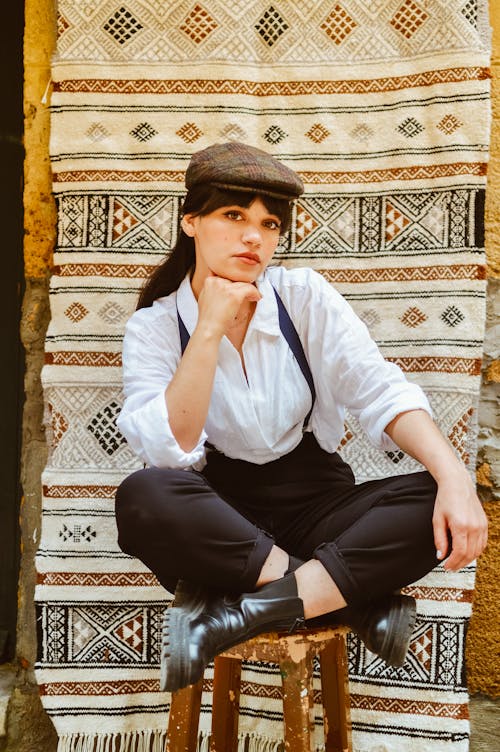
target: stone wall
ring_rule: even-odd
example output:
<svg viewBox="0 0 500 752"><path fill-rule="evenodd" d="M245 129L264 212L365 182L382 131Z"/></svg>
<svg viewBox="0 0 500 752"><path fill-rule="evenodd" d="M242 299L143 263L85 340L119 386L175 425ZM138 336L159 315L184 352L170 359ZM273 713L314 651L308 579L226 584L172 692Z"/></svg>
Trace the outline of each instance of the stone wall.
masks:
<svg viewBox="0 0 500 752"><path fill-rule="evenodd" d="M19 616L17 646L17 679L9 710L7 740L2 743L7 752L55 752L57 741L51 722L43 712L33 674L36 651L33 599L35 579L34 557L38 543L41 500L40 476L46 460L46 448L42 422L43 405L39 374L43 360L44 336L49 317L48 298L48 282L55 239L55 209L51 193L51 177L48 153L49 119L46 97L50 98L50 62L55 43L55 0L26 0L25 71L26 162L25 167L25 255L26 291L23 314L22 337L26 353L26 399L24 412L22 473L24 495L21 513L22 537L22 557L19 590ZM499 302L500 272L500 7L496 0L491 0L491 21L494 28L493 81L493 103L494 115L487 197L487 244L489 271L488 322L480 418L480 447L478 463L478 484L490 521L490 546L479 562L474 610L467 646L470 690L495 696L499 695L498 632L497 604L500 599L498 540L500 533L500 438L495 414L500 376L499 352L495 347L498 340Z"/></svg>

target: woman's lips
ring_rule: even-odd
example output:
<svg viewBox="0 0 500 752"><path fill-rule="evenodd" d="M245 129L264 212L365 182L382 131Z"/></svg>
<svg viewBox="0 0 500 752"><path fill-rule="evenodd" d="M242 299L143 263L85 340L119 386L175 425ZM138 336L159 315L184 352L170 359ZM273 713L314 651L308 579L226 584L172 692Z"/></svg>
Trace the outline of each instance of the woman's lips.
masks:
<svg viewBox="0 0 500 752"><path fill-rule="evenodd" d="M237 254L235 257L242 262L250 265L254 265L260 263L260 259L258 255L251 253L246 253L242 254Z"/></svg>

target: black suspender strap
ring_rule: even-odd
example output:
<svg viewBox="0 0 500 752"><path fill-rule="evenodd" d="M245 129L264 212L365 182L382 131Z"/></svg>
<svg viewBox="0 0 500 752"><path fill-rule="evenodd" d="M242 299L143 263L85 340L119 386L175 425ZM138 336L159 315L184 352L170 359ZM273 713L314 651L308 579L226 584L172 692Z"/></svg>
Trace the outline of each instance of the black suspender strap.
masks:
<svg viewBox="0 0 500 752"><path fill-rule="evenodd" d="M183 355L189 341L190 336L179 313L179 311L176 305L179 330L181 346L181 354Z"/></svg>
<svg viewBox="0 0 500 752"><path fill-rule="evenodd" d="M312 412L316 397L316 393L313 378L303 347L296 329L276 289L273 287L278 307L278 313L280 329L290 348L309 387L311 394L311 407L304 420L303 429L307 427ZM177 308L177 316L179 329L181 348L181 352L183 355L190 338L190 336L188 332Z"/></svg>
<svg viewBox="0 0 500 752"><path fill-rule="evenodd" d="M316 393L313 378L303 347L296 329L276 289L273 287L278 306L279 324L281 331L294 355L311 392L311 407L304 420L303 428L305 429L309 422L316 397Z"/></svg>

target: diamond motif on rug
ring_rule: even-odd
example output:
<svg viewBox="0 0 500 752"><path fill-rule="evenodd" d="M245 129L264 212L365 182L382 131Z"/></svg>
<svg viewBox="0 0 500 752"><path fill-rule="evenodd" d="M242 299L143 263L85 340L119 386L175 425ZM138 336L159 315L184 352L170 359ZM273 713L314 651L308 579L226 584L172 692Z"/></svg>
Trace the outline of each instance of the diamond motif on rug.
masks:
<svg viewBox="0 0 500 752"><path fill-rule="evenodd" d="M183 32L197 45L205 41L210 34L218 28L218 24L203 6L196 4L186 18L183 23L179 28Z"/></svg>
<svg viewBox="0 0 500 752"><path fill-rule="evenodd" d="M271 48L282 36L288 29L289 25L276 9L271 5L263 14L255 25L254 27L264 42Z"/></svg>
<svg viewBox="0 0 500 752"><path fill-rule="evenodd" d="M94 435L105 452L109 455L113 454L127 441L119 431L116 425L116 418L120 411L120 407L117 403L113 401L96 414L87 426L87 430Z"/></svg>
<svg viewBox="0 0 500 752"><path fill-rule="evenodd" d="M444 116L436 126L440 130L447 135L451 135L452 133L463 125L462 121L461 121L452 114L448 114Z"/></svg>
<svg viewBox="0 0 500 752"><path fill-rule="evenodd" d="M99 317L107 323L111 325L115 325L124 321L129 314L127 310L126 310L115 301L108 301L105 305L100 308L98 312Z"/></svg>
<svg viewBox="0 0 500 752"><path fill-rule="evenodd" d="M313 141L318 144L325 140L330 134L330 131L326 127L319 123L315 123L309 130L305 135Z"/></svg>
<svg viewBox="0 0 500 752"><path fill-rule="evenodd" d="M336 45L341 45L344 41L351 33L357 25L355 21L341 4L337 3L327 17L323 22L320 27Z"/></svg>
<svg viewBox="0 0 500 752"><path fill-rule="evenodd" d="M402 323L410 328L415 328L427 320L427 316L418 308L413 306L407 309L401 317L400 319Z"/></svg>
<svg viewBox="0 0 500 752"><path fill-rule="evenodd" d="M78 302L73 302L64 312L67 317L72 321L76 323L82 320L89 312L87 308L82 304Z"/></svg>
<svg viewBox="0 0 500 752"><path fill-rule="evenodd" d="M289 135L284 131L277 125L272 125L265 131L264 136L267 141L272 144L278 144L286 138Z"/></svg>
<svg viewBox="0 0 500 752"><path fill-rule="evenodd" d="M193 143L197 141L204 133L193 123L189 122L183 125L180 129L176 131L176 135L183 139L186 143Z"/></svg>
<svg viewBox="0 0 500 752"><path fill-rule="evenodd" d="M359 124L352 130L350 135L357 139L359 141L366 142L374 135L374 131L370 127L363 123Z"/></svg>
<svg viewBox="0 0 500 752"><path fill-rule="evenodd" d="M407 39L410 39L429 18L429 15L413 0L405 0L391 19L389 23Z"/></svg>
<svg viewBox="0 0 500 752"><path fill-rule="evenodd" d="M238 124L232 123L228 123L219 133L220 136L229 140L244 141L247 137L247 135L243 128L241 128Z"/></svg>
<svg viewBox="0 0 500 752"><path fill-rule="evenodd" d="M360 312L359 316L364 323L369 329L375 326L380 323L380 316L375 309L367 309Z"/></svg>
<svg viewBox="0 0 500 752"><path fill-rule="evenodd" d="M461 9L461 13L474 28L477 28L478 13L477 4L477 0L468 0L465 4Z"/></svg>
<svg viewBox="0 0 500 752"><path fill-rule="evenodd" d="M454 327L461 323L465 319L463 314L455 305L451 305L444 310L440 317L449 327Z"/></svg>
<svg viewBox="0 0 500 752"><path fill-rule="evenodd" d="M389 451L385 452L386 456L396 465L397 465L402 461L403 461L405 457L405 453L399 450L397 451Z"/></svg>
<svg viewBox="0 0 500 752"><path fill-rule="evenodd" d="M412 138L419 134L424 130L424 126L420 123L413 117L408 117L401 123L397 126L397 130L401 133L407 138Z"/></svg>
<svg viewBox="0 0 500 752"><path fill-rule="evenodd" d="M144 122L139 124L134 128L129 133L140 142L147 142L158 133L148 122Z"/></svg>
<svg viewBox="0 0 500 752"><path fill-rule="evenodd" d="M110 134L104 126L100 123L94 123L87 129L86 134L92 142L96 142L100 141L109 136Z"/></svg>
<svg viewBox="0 0 500 752"><path fill-rule="evenodd" d="M142 25L125 6L121 6L115 13L104 25L103 28L118 44L123 45L129 41L136 34L143 29Z"/></svg>

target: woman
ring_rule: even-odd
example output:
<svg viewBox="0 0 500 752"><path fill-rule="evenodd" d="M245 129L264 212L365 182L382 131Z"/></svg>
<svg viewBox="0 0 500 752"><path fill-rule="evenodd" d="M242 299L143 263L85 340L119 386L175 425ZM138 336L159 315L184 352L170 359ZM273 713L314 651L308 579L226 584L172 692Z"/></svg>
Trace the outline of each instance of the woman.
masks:
<svg viewBox="0 0 500 752"><path fill-rule="evenodd" d="M152 274L127 325L123 352L125 401L118 423L133 450L149 467L126 478L117 492L116 509L121 549L140 558L175 596L174 607L166 610L163 633L161 687L172 691L197 681L210 661L221 651L263 631L292 629L326 620L351 626L370 649L391 665L403 665L415 620L415 600L396 591L426 574L442 559L446 570L457 570L477 557L486 546L487 522L468 473L433 423L425 394L382 357L366 329L343 298L313 270L268 267L281 235L288 229L292 203L304 190L297 174L265 152L243 144L227 143L209 147L193 155L186 173L186 193L178 241L169 258ZM344 410L348 407L375 444L387 451L397 446L424 465L424 471L356 485L350 467L335 453L344 432Z"/></svg>

